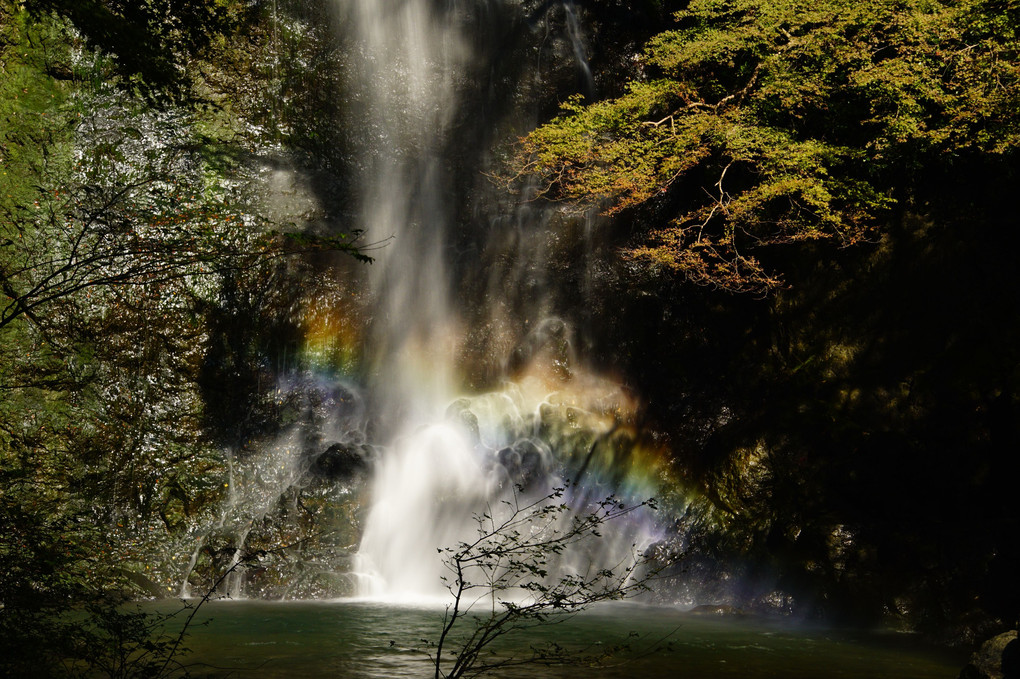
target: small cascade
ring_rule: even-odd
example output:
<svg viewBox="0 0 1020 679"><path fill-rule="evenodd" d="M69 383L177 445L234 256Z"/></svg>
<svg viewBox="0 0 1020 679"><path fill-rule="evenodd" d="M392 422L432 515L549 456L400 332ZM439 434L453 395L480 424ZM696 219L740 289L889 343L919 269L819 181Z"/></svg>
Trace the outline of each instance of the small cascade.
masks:
<svg viewBox="0 0 1020 679"><path fill-rule="evenodd" d="M225 498L218 514L207 523L197 525L192 532L193 550L186 566L179 591L182 597L210 591L214 581L226 574L214 593L232 598L266 597L271 598L338 596L352 593L348 582L336 575L350 570L351 528L321 525L324 520L354 522L341 511L366 473L376 453L366 444L364 406L355 388L320 376L306 375L280 381L277 406L292 423L271 440L258 441L226 455ZM241 562L255 550L266 550L259 569L252 571ZM203 574L196 573L200 564L204 565Z"/></svg>
<svg viewBox="0 0 1020 679"><path fill-rule="evenodd" d="M584 42L583 33L573 0L564 0L562 4L566 17L567 31L578 68L582 75L583 94L588 95L594 94L595 86L594 79L588 59L587 52Z"/></svg>

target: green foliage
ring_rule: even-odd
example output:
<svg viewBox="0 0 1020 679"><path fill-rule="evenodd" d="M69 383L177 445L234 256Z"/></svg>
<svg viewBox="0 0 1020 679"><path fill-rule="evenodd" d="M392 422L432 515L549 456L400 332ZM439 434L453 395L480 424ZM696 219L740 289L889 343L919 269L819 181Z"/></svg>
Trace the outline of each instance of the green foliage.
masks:
<svg viewBox="0 0 1020 679"><path fill-rule="evenodd" d="M125 79L130 81L150 99L179 99L189 94L189 62L215 38L235 31L247 10L245 4L231 0L172 0L160 3L123 0L26 0L23 5L35 18L44 20L49 16L57 16L70 22L91 45L114 57L116 72Z"/></svg>
<svg viewBox="0 0 1020 679"><path fill-rule="evenodd" d="M170 617L129 610L107 555L109 540L96 520L96 512L81 503L68 503L47 476L52 470L26 468L4 453L0 459L0 560L4 564L0 577L0 675L15 677L67 677L154 678L180 674L177 640L163 630Z"/></svg>
<svg viewBox="0 0 1020 679"><path fill-rule="evenodd" d="M677 28L657 36L647 43L643 64L648 76L632 82L623 97L586 105L567 101L563 115L524 138L515 161L516 177L538 176L540 196L603 209L607 214L636 213L632 218L652 225L629 254L639 261L679 272L694 282L733 291L764 292L782 286L782 277L762 264L756 255L773 246L808 240L827 240L845 246L877 238L894 213L916 195L926 167L980 154L1013 155L1020 141L1019 6L1014 2L868 2L852 5L830 1L746 0L736 3L694 2L676 15Z"/></svg>
<svg viewBox="0 0 1020 679"><path fill-rule="evenodd" d="M38 471L35 489L59 503L96 502L92 520L109 528L109 540L136 544L134 558L144 557L136 543L152 541L152 518L167 532L202 505L190 479L197 473L219 473L218 455L205 446L200 423L202 406L194 379L201 366L201 326L195 314L195 300L209 297L216 289L205 281L224 269L250 265L266 256L273 241L244 219L239 197L210 182L189 127L192 119L182 111L154 111L92 74L104 73L110 61L85 49L71 59L77 39L65 23L55 18L33 23L26 13L10 9L5 63L18 78L2 82L16 93L4 102L2 131L3 190L0 200L0 324L4 358L0 374L0 438L10 459ZM75 77L64 81L46 75L54 64L68 64Z"/></svg>
<svg viewBox="0 0 1020 679"><path fill-rule="evenodd" d="M227 281L280 283L291 261L307 253L346 252L361 256L351 239L340 236L291 236L270 230L251 187L259 176L252 150L267 141L233 110L180 104L191 74L179 71L223 26L218 19L245 10L239 3L0 2L0 476L0 674L15 676L163 676L180 668L169 660L181 649L162 635L160 619L121 608L126 596L166 596L177 592L184 568L165 555L188 556L194 547L193 525L210 524L224 492L225 465L201 378L207 369L213 311L223 306Z"/></svg>
<svg viewBox="0 0 1020 679"><path fill-rule="evenodd" d="M5 3L0 6L0 61L3 65L0 80L0 204L7 213L14 205L31 204L38 197L31 168L50 163L59 164L66 154L68 137L65 130L66 118L57 114L67 95L67 88L55 79L44 76L47 70L66 63L69 52L65 33L52 22L41 25L30 22L26 14ZM8 245L8 239L18 235L7 231L12 227L5 218L5 228L0 243ZM55 159L52 154L59 151Z"/></svg>

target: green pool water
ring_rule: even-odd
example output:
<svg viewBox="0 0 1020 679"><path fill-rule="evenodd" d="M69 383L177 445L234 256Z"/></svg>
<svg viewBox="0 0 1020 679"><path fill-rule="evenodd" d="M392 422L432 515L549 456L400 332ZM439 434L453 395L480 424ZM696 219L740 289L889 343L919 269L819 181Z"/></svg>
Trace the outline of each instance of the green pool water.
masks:
<svg viewBox="0 0 1020 679"><path fill-rule="evenodd" d="M766 677L856 679L883 677L902 679L955 679L966 660L966 653L926 647L909 635L811 628L769 619L691 615L667 608L622 604L587 611L567 622L520 633L493 648L500 656L524 654L530 646L554 641L566 648L592 655L625 643L631 650L612 653L604 667L533 665L504 670L495 676L509 679L524 678L660 679L761 678ZM432 676L432 663L422 649L422 640L436 640L442 616L442 608L404 607L362 602L281 602L219 601L202 606L188 640L191 651L184 659L194 677L234 677L371 679Z"/></svg>

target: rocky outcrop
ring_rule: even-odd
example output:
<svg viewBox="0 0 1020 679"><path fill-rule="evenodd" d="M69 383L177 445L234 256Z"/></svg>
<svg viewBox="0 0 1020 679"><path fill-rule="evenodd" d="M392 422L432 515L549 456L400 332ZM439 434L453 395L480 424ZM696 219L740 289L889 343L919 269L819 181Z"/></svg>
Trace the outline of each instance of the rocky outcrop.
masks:
<svg viewBox="0 0 1020 679"><path fill-rule="evenodd" d="M1020 641L1017 630L1012 630L1001 634L988 640L972 656L970 661L960 673L959 679L1020 679Z"/></svg>

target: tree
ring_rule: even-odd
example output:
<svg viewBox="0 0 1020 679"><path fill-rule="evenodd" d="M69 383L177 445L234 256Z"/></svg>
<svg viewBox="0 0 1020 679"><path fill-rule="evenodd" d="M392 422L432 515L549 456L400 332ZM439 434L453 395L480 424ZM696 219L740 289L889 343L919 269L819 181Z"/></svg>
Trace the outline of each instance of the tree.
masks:
<svg viewBox="0 0 1020 679"><path fill-rule="evenodd" d="M42 501L47 489L38 489L29 472L0 465L0 558L5 566L0 573L0 676L35 678L62 677L66 678L155 679L190 676L183 658L189 652L184 642L202 605L216 596L222 583L237 570L255 564L266 552L238 553L196 602L181 601L181 606L167 612L147 611L133 603L122 574L105 559L107 538L87 507L71 507L58 496Z"/></svg>
<svg viewBox="0 0 1020 679"><path fill-rule="evenodd" d="M972 157L1014 157L1020 141L1020 34L1020 6L1015 2L889 2L873 0L848 6L838 1L742 0L732 3L696 0L676 14L677 27L650 40L627 92L619 98L591 103L569 99L561 116L523 139L513 164L514 179L538 178L533 196L565 201L582 208L596 207L643 226L627 254L638 262L680 274L692 282L735 292L765 293L783 286L782 274L763 264L760 256L776 246L821 240L845 246L876 239L897 209L925 200L925 179L934 167L944 168Z"/></svg>
<svg viewBox="0 0 1020 679"><path fill-rule="evenodd" d="M151 99L174 100L188 96L190 83L189 63L216 37L230 34L241 26L247 9L241 3L221 0L172 0L160 3L117 0L26 0L23 5L37 20L53 15L67 20L94 46L113 56L116 72ZM69 75L62 71L55 71L59 75Z"/></svg>
<svg viewBox="0 0 1020 679"><path fill-rule="evenodd" d="M4 565L0 578L0 675L15 677L70 677L105 676L115 679L170 676L182 669L178 659L180 642L166 633L163 626L174 616L126 609L127 597L119 587L115 570L102 557L106 540L87 508L70 506L55 494L39 488L30 471L13 468L5 458L0 473L3 489L0 493L0 558Z"/></svg>
<svg viewBox="0 0 1020 679"><path fill-rule="evenodd" d="M116 59L95 49L103 45L57 13L27 10L59 5L71 12L103 6L150 14L182 3L24 3L0 0L0 317L0 603L0 674L14 676L158 676L176 672L179 641L163 637L160 619L118 607L132 595L167 596L181 577L171 560L154 558L222 499L223 455L208 432L207 407L199 382L209 330L207 309L219 305L223 280L258 270L278 270L304 252L340 250L364 259L345 238L275 233L260 215L252 138L233 134L242 124L227 114L138 96L135 81L120 68L129 55L121 49ZM121 46L144 51L146 42ZM173 25L163 38L173 41Z"/></svg>
<svg viewBox="0 0 1020 679"><path fill-rule="evenodd" d="M195 288L195 278L254 267L269 258L322 250L344 251L363 261L369 261L345 235L318 238L305 234L280 235L269 228L251 191L258 176L245 162L251 155L232 138L229 130L206 134L212 123L198 111L172 105L156 109L127 89L114 59L94 50L97 45L84 41L63 19L47 16L34 21L26 10L0 4L5 34L0 42L9 74L0 85L0 164L0 330L21 316L38 323L38 307L88 296L90 305L102 304L108 289L120 286L156 286L179 280ZM208 2L183 2L166 11L182 13L167 24L176 25L195 12L212 11ZM38 2L63 16L81 3ZM102 3L84 3L82 11L99 11ZM157 11L142 2L141 15ZM143 51L135 45L120 56ZM137 3L128 3L122 10L130 13Z"/></svg>
<svg viewBox="0 0 1020 679"><path fill-rule="evenodd" d="M640 552L635 544L617 564L597 565L590 560L583 569L573 569L562 559L568 552L592 547L591 541L600 539L606 526L635 512L656 507L653 499L630 506L612 495L575 514L564 501L565 485L538 499L527 500L517 493L496 507L476 516L477 532L475 540L441 549L449 576L443 579L454 598L445 613L442 631L434 646L435 679L479 676L496 669L530 663L560 664L578 660L578 656L553 643L543 647L533 647L526 657L486 655L495 640L526 629L561 623L596 603L629 598L648 590L650 554ZM461 636L460 627L471 628Z"/></svg>
<svg viewBox="0 0 1020 679"><path fill-rule="evenodd" d="M326 249L345 251L364 261L368 259L342 238L316 238L297 234L282 236L270 230L242 198L207 180L208 169L200 156L201 142L192 136L187 115L131 111L131 102L116 94L99 97L107 113L77 122L72 111L54 111L73 132L71 139L50 138L41 141L51 149L21 171L33 179L29 198L0 204L4 219L0 276L0 330L22 315L38 324L38 307L71 300L85 292L92 305L110 302L107 291L120 286L161 286L178 280L194 288L196 279L254 267L270 258ZM19 144L32 143L9 134L5 141Z"/></svg>

